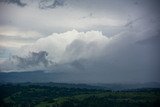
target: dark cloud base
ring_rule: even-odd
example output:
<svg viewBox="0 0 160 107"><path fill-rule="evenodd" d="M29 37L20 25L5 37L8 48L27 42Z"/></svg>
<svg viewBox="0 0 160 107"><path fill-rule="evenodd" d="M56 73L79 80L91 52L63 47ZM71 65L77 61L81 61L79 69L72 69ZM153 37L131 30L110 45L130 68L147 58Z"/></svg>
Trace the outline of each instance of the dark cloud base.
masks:
<svg viewBox="0 0 160 107"><path fill-rule="evenodd" d="M21 2L21 0L0 0L1 3L12 4L16 4L18 6L23 7L27 5L26 3Z"/></svg>
<svg viewBox="0 0 160 107"><path fill-rule="evenodd" d="M12 56L12 59L11 59L14 64L15 62L17 66L21 68L26 68L32 66L37 66L41 64L42 65L46 67L50 64L48 63L51 63L51 61L48 61L46 58L46 56L49 54L45 51L41 51L39 52L35 53L37 52L30 52L28 57L24 58L20 57L16 55Z"/></svg>
<svg viewBox="0 0 160 107"><path fill-rule="evenodd" d="M38 4L40 9L53 9L57 7L65 5L64 4L65 0L41 0L38 2L36 3ZM26 1L25 3L20 0L1 0L0 3L10 4L14 4L21 7L24 7L28 5L28 4Z"/></svg>
<svg viewBox="0 0 160 107"><path fill-rule="evenodd" d="M39 3L39 8L42 9L47 9L48 8L53 9L57 7L65 5L64 4L64 0L41 0Z"/></svg>

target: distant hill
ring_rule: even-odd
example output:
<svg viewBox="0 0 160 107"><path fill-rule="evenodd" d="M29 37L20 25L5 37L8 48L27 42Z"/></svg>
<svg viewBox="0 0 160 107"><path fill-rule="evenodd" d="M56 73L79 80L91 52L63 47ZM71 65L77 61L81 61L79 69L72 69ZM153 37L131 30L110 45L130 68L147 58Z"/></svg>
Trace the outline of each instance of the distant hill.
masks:
<svg viewBox="0 0 160 107"><path fill-rule="evenodd" d="M3 72L0 73L0 82L10 82L14 83L29 82L35 82L33 83L37 82L41 82L39 83L44 82L52 82L56 81L59 76L59 73L45 73L42 71L35 71L37 72L33 71L28 71L30 72L11 72L7 73ZM61 73L60 75L62 75Z"/></svg>
<svg viewBox="0 0 160 107"><path fill-rule="evenodd" d="M68 75L64 73L46 73L42 71L38 71L34 72L35 71L31 71L27 72L12 72L8 73L0 72L0 83L25 83L26 85L29 84L36 84L46 86L48 85L49 86L67 87L72 88L81 88L96 89L119 90L137 89L140 88L160 88L160 83L153 82L147 83L136 83L132 84L118 83L115 84L111 83L103 84L105 83L86 83L84 84L73 81L74 82L65 82L60 80L63 80L66 76L66 79Z"/></svg>

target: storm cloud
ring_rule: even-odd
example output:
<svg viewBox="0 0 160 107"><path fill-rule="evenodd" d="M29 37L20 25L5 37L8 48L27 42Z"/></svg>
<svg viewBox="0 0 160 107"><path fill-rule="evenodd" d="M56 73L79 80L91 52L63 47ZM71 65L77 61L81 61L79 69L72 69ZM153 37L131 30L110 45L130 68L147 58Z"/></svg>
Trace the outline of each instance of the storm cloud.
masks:
<svg viewBox="0 0 160 107"><path fill-rule="evenodd" d="M32 70L37 68L38 67L42 68L40 69L47 67L52 64L54 63L46 58L48 55L49 54L45 51L40 51L38 52L31 52L27 53L27 56L23 57L16 55L11 56L8 60L4 61L1 65L0 68L5 71L6 70L30 70L30 69Z"/></svg>
<svg viewBox="0 0 160 107"><path fill-rule="evenodd" d="M41 51L37 53L35 52L30 52L28 57L24 58L20 57L16 55L12 56L12 59L11 57L12 63L13 63L22 68L26 68L27 67L40 65L45 66L45 67L49 65L50 61L47 60L46 57L48 54L48 53L44 51Z"/></svg>
<svg viewBox="0 0 160 107"><path fill-rule="evenodd" d="M19 72L41 70L51 73L60 72L67 74L67 78L60 78L60 80L67 81L96 82L137 82L160 81L159 77L160 73L159 60L159 47L160 43L159 34L160 29L159 0L84 0L86 1L78 0L42 0L32 1L28 0L24 2L24 3L28 4L22 8L16 4L18 2L23 3L22 1L14 1L15 3L1 3L0 11L1 15L0 20L0 48L0 53L1 57L0 66L0 70L4 72L9 72L14 71ZM6 52L3 52L5 48Z"/></svg>
<svg viewBox="0 0 160 107"><path fill-rule="evenodd" d="M64 4L64 0L41 0L39 3L39 8L42 9L47 9L48 8L53 9L57 7L65 5Z"/></svg>
<svg viewBox="0 0 160 107"><path fill-rule="evenodd" d="M1 3L12 4L16 4L18 6L23 7L27 5L28 4L24 3L20 0L2 0L0 1Z"/></svg>
<svg viewBox="0 0 160 107"><path fill-rule="evenodd" d="M82 81L81 78L85 81L92 82L100 81L98 82L114 82L121 81L125 82L129 81L132 82L139 81L143 82L152 80L157 81L160 79L155 75L159 73L158 59L157 61L158 56L154 56L156 51L149 46L140 44L136 41L142 40L142 38L136 38L140 36L139 33L130 33L130 31L126 31L112 37L108 37L102 34L102 32L98 31L79 32L75 30L62 33L54 33L47 37L37 40L34 44L22 47L15 54L17 55L12 57L14 63L18 70L29 70L44 70L51 73L58 72L68 73L68 75L78 75L77 77L69 79L70 80L74 79L77 81ZM37 66L42 66L40 67L37 69ZM29 52L33 52L31 53L28 55ZM91 77L86 76L90 75Z"/></svg>

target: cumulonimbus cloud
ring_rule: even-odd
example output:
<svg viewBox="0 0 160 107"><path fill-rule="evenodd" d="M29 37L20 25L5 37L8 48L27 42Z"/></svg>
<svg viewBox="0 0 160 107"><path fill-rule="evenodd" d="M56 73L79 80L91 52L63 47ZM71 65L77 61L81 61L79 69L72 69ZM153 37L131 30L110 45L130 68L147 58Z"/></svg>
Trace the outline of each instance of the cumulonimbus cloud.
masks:
<svg viewBox="0 0 160 107"><path fill-rule="evenodd" d="M79 32L75 30L71 30L73 31L68 31L64 33L54 33L51 35L47 37L43 38L41 38L31 45L29 45L22 47L9 59L11 59L12 65L16 66L16 69L25 69L23 68L27 69L27 67L31 68L32 67L33 68L41 65L41 66L45 67L45 68L49 66L51 68L49 69L54 69L54 65L58 65L58 68L61 65L66 65L66 63L72 65L70 66L78 68L83 68L83 66L77 61L79 60L83 60L92 59L102 55L104 48L109 41L109 38L108 38L101 33L103 32L97 31ZM8 69L11 67L7 68ZM11 68L12 69L15 67Z"/></svg>
<svg viewBox="0 0 160 107"><path fill-rule="evenodd" d="M111 37L108 37L99 31L94 31L80 32L76 30L71 30L73 31L69 31L62 33L54 33L46 37L39 39L31 45L27 45L19 49L9 60L4 62L0 64L0 70L5 72L10 71L18 71L20 72L25 71L42 70L52 72L78 72L83 74L84 72L96 77L98 79L111 80L113 79L109 77L114 77L118 80L124 80L124 73L129 78L125 80L130 80L130 78L137 78L138 81L145 80L149 80L147 78L156 77L152 75L158 71L158 62L154 59L158 57L154 55L155 51L152 49L152 45L148 46L149 45L142 45L136 42L141 40L146 37L136 38L142 36L141 33L135 33L128 31L123 32ZM94 79L93 77L89 79Z"/></svg>
<svg viewBox="0 0 160 107"><path fill-rule="evenodd" d="M81 59L86 59L94 57L101 55L101 53L105 46L109 41L109 38L108 38L102 34L102 32L97 31L79 32L75 30L74 30L63 33L54 33L48 37L42 38L38 40L33 44L28 46L22 47L17 54L24 56L28 54L30 52L35 52L44 51L48 52L48 54L47 58L57 63L66 63Z"/></svg>
<svg viewBox="0 0 160 107"><path fill-rule="evenodd" d="M123 49L127 48L136 41L136 36L133 37L133 35L125 33L121 33L112 37L108 37L103 35L101 31L95 31L79 32L76 30L71 30L73 31L69 31L62 33L54 33L46 37L38 39L36 42L31 45L27 45L23 47L22 47L10 58L12 63L12 64L21 69L29 67L29 68L33 68L39 66L43 66L44 68L55 69L55 65L58 65L59 68L62 65L70 64L68 65L74 68L74 67L78 69L84 69L83 64L82 65L83 60L93 60L104 57L104 60L110 60L111 57L117 56L117 53L121 55Z"/></svg>

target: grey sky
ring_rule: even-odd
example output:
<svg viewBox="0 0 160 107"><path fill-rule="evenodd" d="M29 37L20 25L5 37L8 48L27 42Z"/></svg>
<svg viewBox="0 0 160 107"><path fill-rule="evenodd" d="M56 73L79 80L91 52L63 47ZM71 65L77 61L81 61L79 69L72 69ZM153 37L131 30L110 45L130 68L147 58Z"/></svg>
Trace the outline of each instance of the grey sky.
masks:
<svg viewBox="0 0 160 107"><path fill-rule="evenodd" d="M160 42L159 38L160 30L160 23L159 6L160 2L157 0L12 0L2 0L0 4L0 71L6 72L15 71L21 72L29 70L44 70L48 72L68 72L68 74L76 75L77 72L80 76L71 79L79 81L84 77L84 81L115 82L144 82L159 81L160 70L159 63L159 56L160 52L159 50ZM44 57L46 61L52 61L46 67L38 63L34 63L38 62L33 57L29 57L29 52L38 53L43 51L47 52L48 56ZM23 64L24 67L18 67L17 63L12 63L12 56L14 55L34 64L35 66L28 67L26 63L17 62ZM30 58L30 60L26 60L26 58ZM91 77L86 76L91 74Z"/></svg>

